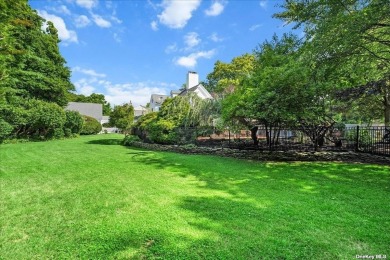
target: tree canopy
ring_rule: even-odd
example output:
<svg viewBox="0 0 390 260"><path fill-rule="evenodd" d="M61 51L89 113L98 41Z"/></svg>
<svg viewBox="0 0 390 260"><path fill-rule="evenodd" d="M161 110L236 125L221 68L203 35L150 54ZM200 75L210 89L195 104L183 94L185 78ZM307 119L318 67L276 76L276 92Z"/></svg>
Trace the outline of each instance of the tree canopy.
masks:
<svg viewBox="0 0 390 260"><path fill-rule="evenodd" d="M346 0L336 1L314 0L288 0L282 6L285 10L273 16L290 23L294 23L296 28L304 28L306 41L310 47L310 51L313 55L313 64L318 69L328 67L327 74L325 80L341 90L336 94L345 100L348 96L352 101L365 100L359 104L369 103L371 108L375 108L381 105L386 125L390 125L390 6L386 0Z"/></svg>
<svg viewBox="0 0 390 260"><path fill-rule="evenodd" d="M75 89L70 80L70 70L66 65L65 59L61 56L58 45L59 41L57 30L51 22L47 22L38 15L36 11L31 9L26 0L18 0L16 1L0 1L0 112L1 131L0 136L24 137L28 138L34 136L38 138L63 137L64 133L64 127L67 119L63 108L67 103L67 93Z"/></svg>

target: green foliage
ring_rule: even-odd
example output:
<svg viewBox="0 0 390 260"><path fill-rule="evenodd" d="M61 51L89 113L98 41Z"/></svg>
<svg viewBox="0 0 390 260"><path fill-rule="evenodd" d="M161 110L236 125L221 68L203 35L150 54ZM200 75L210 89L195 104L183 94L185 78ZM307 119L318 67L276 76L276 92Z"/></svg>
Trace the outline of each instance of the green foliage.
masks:
<svg viewBox="0 0 390 260"><path fill-rule="evenodd" d="M128 131L131 127L134 121L134 108L131 103L115 106L110 115L109 122L110 125L115 126L122 130L123 131Z"/></svg>
<svg viewBox="0 0 390 260"><path fill-rule="evenodd" d="M208 91L216 93L224 94L232 92L234 88L240 85L241 80L253 71L255 64L255 58L253 54L245 54L235 58L230 63L226 63L218 61L214 64L214 68L212 72L207 75L207 82L204 84Z"/></svg>
<svg viewBox="0 0 390 260"><path fill-rule="evenodd" d="M138 142L142 142L142 141L138 136L134 135L126 135L122 142L123 145L127 146L131 146L134 144L132 143Z"/></svg>
<svg viewBox="0 0 390 260"><path fill-rule="evenodd" d="M83 127L84 121L83 117L81 116L79 112L75 111L65 111L66 116L66 120L64 126L64 133L66 137L70 137L76 135L80 133Z"/></svg>
<svg viewBox="0 0 390 260"><path fill-rule="evenodd" d="M64 59L60 54L58 45L59 41L57 31L52 22L45 22L28 4L27 0L19 0L17 1L0 1L0 120L3 126L2 137L32 139L62 138L64 134L63 127L67 118L63 109L67 102L66 94L75 89L70 80L70 71ZM9 132L10 126L13 132ZM41 29L46 26L45 30Z"/></svg>
<svg viewBox="0 0 390 260"><path fill-rule="evenodd" d="M42 25L46 22L31 9L26 1L5 1L0 18L0 24L3 24L4 45L4 49L1 53L2 59L2 65L7 75L2 81L1 85L20 90L23 97L39 99L48 102L53 102L64 107L67 103L66 93L75 89L70 80L70 69L65 66L66 62L60 54L58 46L59 39L57 31L51 22L47 22L46 32L42 30Z"/></svg>
<svg viewBox="0 0 390 260"><path fill-rule="evenodd" d="M173 98L167 98L162 105L158 113L150 113L140 117L140 118L134 126L134 132L141 138L148 141L165 144L173 144L186 143L194 140L196 134L187 128L202 126L208 126L212 125L215 118L219 116L220 102L212 100L203 100L194 93L189 93L188 95L182 96L177 96Z"/></svg>
<svg viewBox="0 0 390 260"><path fill-rule="evenodd" d="M83 135L90 135L97 134L102 130L102 126L101 125L95 118L83 115L83 120L84 120L82 128L80 134Z"/></svg>
<svg viewBox="0 0 390 260"><path fill-rule="evenodd" d="M153 121L148 125L146 129L148 134L149 139L156 143L165 144L174 144L177 142L177 138L178 138L175 130L176 130L177 126L173 120L159 119L160 120Z"/></svg>
<svg viewBox="0 0 390 260"><path fill-rule="evenodd" d="M29 132L35 136L43 139L48 138L61 138L64 136L63 129L66 119L65 111L61 107L54 103L50 103L42 101L36 100L32 100L30 106L31 106L30 113L30 121Z"/></svg>
<svg viewBox="0 0 390 260"><path fill-rule="evenodd" d="M11 125L7 122L4 120L0 118L0 143L9 137L13 129L12 125Z"/></svg>
<svg viewBox="0 0 390 260"><path fill-rule="evenodd" d="M351 101L345 106L351 108L356 112L361 113L362 118L367 118L365 111L381 107L385 124L390 125L390 43L390 6L386 0L373 0L369 1L359 0L341 1L299 0L285 1L282 6L284 10L274 16L280 18L289 23L295 23L295 28L301 27L305 30L306 42L309 47L307 52L311 54L312 66L317 70L326 72L321 80L326 83L333 86L338 90L335 96L344 102ZM369 119L375 119L376 113L372 113Z"/></svg>

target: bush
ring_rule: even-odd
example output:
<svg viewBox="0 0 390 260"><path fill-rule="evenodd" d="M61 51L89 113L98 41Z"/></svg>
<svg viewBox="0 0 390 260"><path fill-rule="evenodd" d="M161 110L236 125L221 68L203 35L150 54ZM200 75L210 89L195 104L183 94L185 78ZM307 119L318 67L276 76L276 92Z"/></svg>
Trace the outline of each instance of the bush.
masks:
<svg viewBox="0 0 390 260"><path fill-rule="evenodd" d="M83 121L83 126L81 130L80 134L85 135L91 135L99 133L102 129L102 127L101 125L95 118L87 116L84 115L83 117L84 123Z"/></svg>
<svg viewBox="0 0 390 260"><path fill-rule="evenodd" d="M65 110L55 103L51 103L38 100L31 100L30 107L31 105L30 114L29 112L30 118L29 132L32 133L32 137L41 139L56 138L61 138L64 136L63 129L64 124L66 120Z"/></svg>
<svg viewBox="0 0 390 260"><path fill-rule="evenodd" d="M82 116L81 116L79 112L75 111L65 111L66 115L66 120L63 128L65 136L68 137L79 134L81 131L82 130L84 121Z"/></svg>
<svg viewBox="0 0 390 260"><path fill-rule="evenodd" d="M142 141L138 136L134 135L127 135L122 142L123 145L127 146L131 146L135 143L133 142L142 142Z"/></svg>
<svg viewBox="0 0 390 260"><path fill-rule="evenodd" d="M169 120L163 120L159 119L161 120L151 122L147 127L146 129L148 133L150 140L156 143L163 144L176 144L177 140L177 134L175 130L175 123Z"/></svg>
<svg viewBox="0 0 390 260"><path fill-rule="evenodd" d="M4 120L0 118L0 143L1 143L6 139L7 139L12 132L13 128L9 123Z"/></svg>

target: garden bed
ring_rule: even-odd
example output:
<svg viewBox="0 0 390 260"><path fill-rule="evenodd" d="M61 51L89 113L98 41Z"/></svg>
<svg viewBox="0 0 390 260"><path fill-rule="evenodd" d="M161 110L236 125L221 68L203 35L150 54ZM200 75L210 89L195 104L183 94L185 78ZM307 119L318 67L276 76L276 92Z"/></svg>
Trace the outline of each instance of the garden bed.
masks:
<svg viewBox="0 0 390 260"><path fill-rule="evenodd" d="M185 154L195 154L216 155L226 157L263 161L330 161L351 162L371 164L390 165L390 158L366 153L360 153L349 151L321 151L317 152L307 151L277 151L247 150L233 149L221 147L216 148L210 147L200 147L193 145L166 145L154 144L139 142L132 142L132 146L152 150L177 152Z"/></svg>

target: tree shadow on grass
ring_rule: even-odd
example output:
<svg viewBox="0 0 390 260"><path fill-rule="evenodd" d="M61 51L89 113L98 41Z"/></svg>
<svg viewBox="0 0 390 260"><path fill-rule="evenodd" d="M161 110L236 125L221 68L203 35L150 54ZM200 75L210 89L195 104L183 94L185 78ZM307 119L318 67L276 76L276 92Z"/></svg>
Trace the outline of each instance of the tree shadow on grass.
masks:
<svg viewBox="0 0 390 260"><path fill-rule="evenodd" d="M346 258L361 254L385 250L390 240L390 235L384 231L389 229L390 208L385 205L389 201L390 175L389 167L338 163L286 163L256 162L201 155L185 155L167 152L157 152L130 148L129 153L131 160L168 172L174 176L191 179L191 189L195 189L197 194L185 192L177 199L177 208L190 213L187 222L194 230L214 234L214 240L199 240L192 238L183 238L180 233L174 230L165 233L160 230L155 230L155 234L151 236L154 244L146 250L140 244L137 252L145 252L143 257L178 258L191 256L196 258L235 259L283 259ZM183 241L183 248L177 249L170 241ZM203 252L202 256L196 255L195 250Z"/></svg>
<svg viewBox="0 0 390 260"><path fill-rule="evenodd" d="M122 141L121 139L102 139L98 140L91 140L85 143L89 144L106 145L120 145Z"/></svg>

